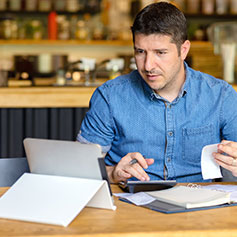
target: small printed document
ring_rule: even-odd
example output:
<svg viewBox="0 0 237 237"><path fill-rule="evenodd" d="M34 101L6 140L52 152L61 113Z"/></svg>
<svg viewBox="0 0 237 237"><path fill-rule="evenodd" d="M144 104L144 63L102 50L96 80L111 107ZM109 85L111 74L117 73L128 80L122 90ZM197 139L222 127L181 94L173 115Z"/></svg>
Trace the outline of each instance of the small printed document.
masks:
<svg viewBox="0 0 237 237"><path fill-rule="evenodd" d="M231 202L237 203L237 185L233 185L217 184L211 184L209 185L203 186L202 188L208 189L221 191L224 192L230 193L230 196Z"/></svg>
<svg viewBox="0 0 237 237"><path fill-rule="evenodd" d="M136 193L114 193L114 196L117 196L121 198L125 199L134 204L138 206L143 205L149 204L150 203L156 200L156 198L152 197L153 196L147 194L144 192L138 192Z"/></svg>
<svg viewBox="0 0 237 237"><path fill-rule="evenodd" d="M220 168L220 166L216 163L212 154L213 152L217 152L217 145L219 144L211 144L213 145L208 145L203 148L201 158L201 164L202 176L204 180L209 179L221 178L222 176Z"/></svg>

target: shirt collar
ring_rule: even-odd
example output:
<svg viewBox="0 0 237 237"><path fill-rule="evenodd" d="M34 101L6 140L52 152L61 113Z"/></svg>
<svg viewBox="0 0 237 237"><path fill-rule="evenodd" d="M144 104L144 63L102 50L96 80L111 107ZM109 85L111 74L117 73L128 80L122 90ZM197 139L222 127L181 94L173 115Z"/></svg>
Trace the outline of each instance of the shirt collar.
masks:
<svg viewBox="0 0 237 237"><path fill-rule="evenodd" d="M190 69L186 62L184 62L185 71L186 77L185 81L177 97L174 101L174 102L178 100L186 94L188 89L190 78ZM154 98L162 100L166 100L165 99L154 92L150 87L144 80L138 72L140 79L141 79L144 90L152 101Z"/></svg>

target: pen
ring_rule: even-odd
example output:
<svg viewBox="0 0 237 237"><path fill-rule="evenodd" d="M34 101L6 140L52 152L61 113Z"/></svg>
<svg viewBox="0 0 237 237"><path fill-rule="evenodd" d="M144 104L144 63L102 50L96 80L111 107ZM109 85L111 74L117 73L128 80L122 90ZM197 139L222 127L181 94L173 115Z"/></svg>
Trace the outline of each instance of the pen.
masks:
<svg viewBox="0 0 237 237"><path fill-rule="evenodd" d="M134 158L135 159L132 159L129 163L129 165L132 165L138 163L138 160Z"/></svg>

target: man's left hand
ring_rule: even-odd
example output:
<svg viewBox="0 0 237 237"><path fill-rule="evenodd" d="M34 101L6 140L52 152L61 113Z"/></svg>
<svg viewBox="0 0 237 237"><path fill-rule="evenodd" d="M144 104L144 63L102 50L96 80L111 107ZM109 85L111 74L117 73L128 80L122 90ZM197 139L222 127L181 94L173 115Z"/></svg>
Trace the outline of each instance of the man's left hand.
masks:
<svg viewBox="0 0 237 237"><path fill-rule="evenodd" d="M233 176L237 176L237 142L236 142L224 140L219 144L218 145L218 152L214 152L213 155L217 163L224 168L232 172Z"/></svg>

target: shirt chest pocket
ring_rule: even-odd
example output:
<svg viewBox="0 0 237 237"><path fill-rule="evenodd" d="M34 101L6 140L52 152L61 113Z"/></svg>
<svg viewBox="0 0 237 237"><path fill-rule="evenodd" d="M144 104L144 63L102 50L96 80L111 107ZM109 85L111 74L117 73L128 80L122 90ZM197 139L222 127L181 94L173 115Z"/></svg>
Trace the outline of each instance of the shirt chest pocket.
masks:
<svg viewBox="0 0 237 237"><path fill-rule="evenodd" d="M205 146L213 143L214 126L211 124L196 128L183 128L182 131L182 156L185 161L189 163L200 163L201 157L201 152L203 147Z"/></svg>

